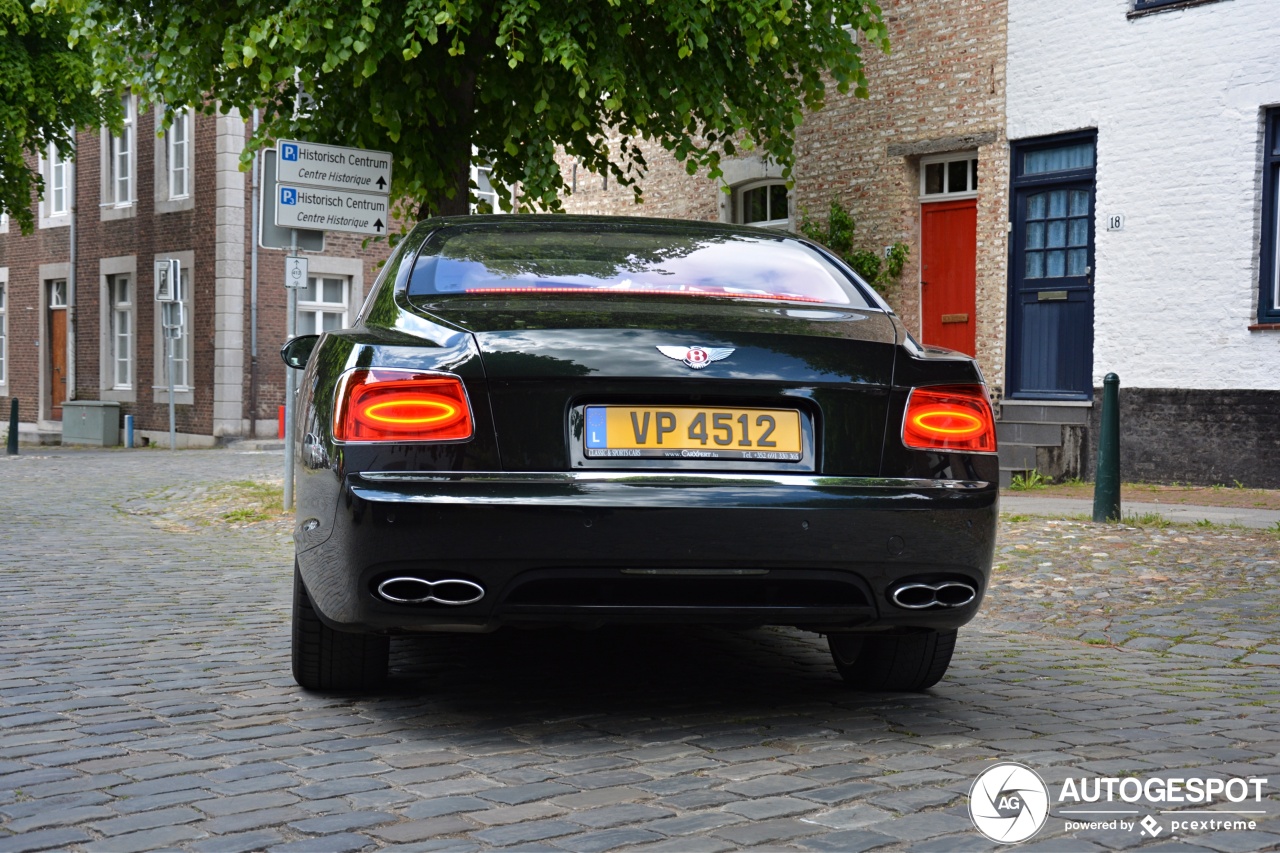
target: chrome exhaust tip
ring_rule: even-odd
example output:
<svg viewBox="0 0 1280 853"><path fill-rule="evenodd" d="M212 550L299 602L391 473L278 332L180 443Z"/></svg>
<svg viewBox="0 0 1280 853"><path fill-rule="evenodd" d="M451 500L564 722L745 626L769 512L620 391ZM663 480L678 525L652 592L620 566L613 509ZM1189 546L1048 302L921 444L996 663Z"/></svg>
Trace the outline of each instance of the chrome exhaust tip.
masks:
<svg viewBox="0 0 1280 853"><path fill-rule="evenodd" d="M901 585L890 591L890 599L896 606L911 610L920 610L938 607L947 608L962 607L974 601L977 596L977 589L972 584L956 581L946 581L932 584L922 583L910 583Z"/></svg>
<svg viewBox="0 0 1280 853"><path fill-rule="evenodd" d="M383 600L398 604L439 604L449 606L462 606L477 603L485 596L485 588L471 581L459 579L448 579L432 581L408 576L397 576L382 581L376 588L376 594Z"/></svg>

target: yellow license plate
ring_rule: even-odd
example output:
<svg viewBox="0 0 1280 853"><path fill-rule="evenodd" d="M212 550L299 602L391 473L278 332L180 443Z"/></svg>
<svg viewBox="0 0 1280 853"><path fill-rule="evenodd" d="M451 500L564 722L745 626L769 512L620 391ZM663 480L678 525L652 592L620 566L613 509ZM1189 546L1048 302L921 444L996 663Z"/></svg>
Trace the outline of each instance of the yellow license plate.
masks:
<svg viewBox="0 0 1280 853"><path fill-rule="evenodd" d="M778 461L800 461L803 447L800 412L793 410L779 409L616 405L586 407L584 452L588 458L618 458L633 457Z"/></svg>

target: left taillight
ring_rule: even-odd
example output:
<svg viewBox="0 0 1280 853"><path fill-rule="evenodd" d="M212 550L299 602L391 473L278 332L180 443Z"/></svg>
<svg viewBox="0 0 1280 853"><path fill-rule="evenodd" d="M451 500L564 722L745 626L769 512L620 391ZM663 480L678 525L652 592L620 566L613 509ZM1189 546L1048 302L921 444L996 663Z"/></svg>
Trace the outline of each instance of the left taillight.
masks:
<svg viewBox="0 0 1280 853"><path fill-rule="evenodd" d="M904 445L914 449L962 452L995 453L997 449L995 422L985 386L980 385L919 386L912 390L908 399L902 431Z"/></svg>
<svg viewBox="0 0 1280 853"><path fill-rule="evenodd" d="M355 370L345 375L337 397L333 429L335 440L350 442L402 441L460 441L470 439L473 433L473 422L467 394L460 378L450 375L384 368Z"/></svg>

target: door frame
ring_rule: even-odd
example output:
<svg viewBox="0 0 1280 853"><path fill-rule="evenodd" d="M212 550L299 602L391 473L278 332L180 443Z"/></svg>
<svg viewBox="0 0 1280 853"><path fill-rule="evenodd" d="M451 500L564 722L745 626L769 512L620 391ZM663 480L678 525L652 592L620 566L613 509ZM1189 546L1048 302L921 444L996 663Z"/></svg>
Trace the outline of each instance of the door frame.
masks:
<svg viewBox="0 0 1280 853"><path fill-rule="evenodd" d="M66 262L39 265L37 273L38 346L37 361L37 371L38 399L35 411L37 429L52 430L60 429L61 421L52 420L52 412L49 406L50 386L52 381L50 359L47 353L50 345L49 334L49 299L50 283L55 280L67 280L69 289L70 265ZM68 324L67 347L71 347L71 318L68 314ZM68 290L68 301L70 304L70 294Z"/></svg>
<svg viewBox="0 0 1280 853"><path fill-rule="evenodd" d="M972 338L971 344L973 351L970 355L976 355L977 339L977 192L956 197L940 197L934 200L921 201L919 205L920 227L920 265L921 269L919 302L920 306L920 338L923 343L930 344L925 339L925 271L924 267L927 249L925 219L928 212L942 212L941 207L947 210L973 209L975 225L973 234L974 246L974 264L971 271L972 285L969 289L968 296L973 305L969 312L969 332Z"/></svg>
<svg viewBox="0 0 1280 853"><path fill-rule="evenodd" d="M1093 401L1093 387L1077 392L1018 391L1021 380L1020 370L1021 320L1018 256L1018 249L1025 239L1025 220L1019 213L1019 195L1029 190L1086 182L1090 185L1089 200L1089 227L1086 293L1089 304L1086 351L1089 359L1087 374L1092 378L1094 346L1094 281L1096 238L1096 201L1097 129L1077 131L1010 142L1009 234L1007 259L1006 328L1006 375L1004 398L1023 400L1070 401ZM1094 150L1093 165L1089 167L1024 176L1022 165L1024 154L1080 142L1091 142Z"/></svg>
<svg viewBox="0 0 1280 853"><path fill-rule="evenodd" d="M63 314L63 343L62 352L63 370L68 386L68 400L70 396L69 353L71 337L69 279L56 276L41 281L41 301L43 305L40 336L42 341L41 364L41 398L38 410L40 421L54 425L62 423L62 418L53 418L53 408L61 408L54 405L53 396L53 317L55 310ZM55 282L63 282L64 304L60 306L53 306L50 297Z"/></svg>

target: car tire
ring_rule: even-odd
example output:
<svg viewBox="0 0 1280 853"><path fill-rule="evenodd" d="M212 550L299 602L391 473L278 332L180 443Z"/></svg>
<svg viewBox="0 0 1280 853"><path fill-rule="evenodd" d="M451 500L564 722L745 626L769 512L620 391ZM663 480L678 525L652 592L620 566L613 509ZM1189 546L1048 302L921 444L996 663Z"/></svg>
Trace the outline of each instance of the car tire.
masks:
<svg viewBox="0 0 1280 853"><path fill-rule="evenodd" d="M945 674L953 654L957 636L956 630L937 631L931 630L906 633L874 634L828 634L828 643L837 669L848 686L867 691L921 691L935 685Z"/></svg>
<svg viewBox="0 0 1280 853"><path fill-rule="evenodd" d="M372 689L386 682L389 653L389 636L335 631L323 623L312 604L298 569L295 564L294 579L292 629L292 667L295 681L305 689L343 691Z"/></svg>

